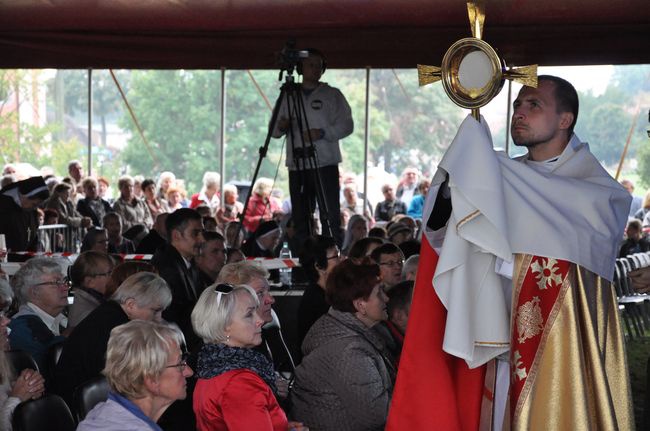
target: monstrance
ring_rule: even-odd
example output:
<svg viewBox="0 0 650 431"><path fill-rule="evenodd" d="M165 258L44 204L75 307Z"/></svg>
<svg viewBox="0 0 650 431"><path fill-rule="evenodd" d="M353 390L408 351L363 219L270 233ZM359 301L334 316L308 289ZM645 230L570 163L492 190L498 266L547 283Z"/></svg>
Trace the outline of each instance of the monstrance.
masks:
<svg viewBox="0 0 650 431"><path fill-rule="evenodd" d="M483 1L467 2L469 20L473 37L463 38L451 45L444 56L440 67L418 64L418 77L420 87L441 80L444 89L449 98L459 106L471 110L473 117L480 121L479 108L488 104L502 89L505 78L528 86L537 87L537 65L507 68L505 62L488 43L482 40L485 13Z"/></svg>

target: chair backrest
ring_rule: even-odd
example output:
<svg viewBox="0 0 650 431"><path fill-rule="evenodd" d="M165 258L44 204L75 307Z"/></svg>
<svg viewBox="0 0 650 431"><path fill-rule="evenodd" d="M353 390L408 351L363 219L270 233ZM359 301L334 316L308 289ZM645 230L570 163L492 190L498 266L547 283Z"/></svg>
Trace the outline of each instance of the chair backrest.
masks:
<svg viewBox="0 0 650 431"><path fill-rule="evenodd" d="M52 394L48 394L41 398L24 402L18 405L14 412L12 420L12 426L14 431L40 431L45 430L68 431L74 431L76 427L75 421L67 405L59 396Z"/></svg>
<svg viewBox="0 0 650 431"><path fill-rule="evenodd" d="M73 394L73 401L77 419L79 422L83 420L91 409L99 403L107 400L110 389L108 382L104 376L99 376L82 384L76 388Z"/></svg>
<svg viewBox="0 0 650 431"><path fill-rule="evenodd" d="M37 364L30 354L24 351L20 350L13 350L6 352L7 357L17 377L24 369L30 369L40 371Z"/></svg>

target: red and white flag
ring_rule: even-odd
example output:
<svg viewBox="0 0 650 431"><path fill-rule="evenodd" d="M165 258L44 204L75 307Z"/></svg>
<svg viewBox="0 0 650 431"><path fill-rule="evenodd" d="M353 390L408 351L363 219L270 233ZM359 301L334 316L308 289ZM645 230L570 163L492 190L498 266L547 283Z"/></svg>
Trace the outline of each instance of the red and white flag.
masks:
<svg viewBox="0 0 650 431"><path fill-rule="evenodd" d="M432 286L432 281L438 259L437 254L424 235L423 237L418 270L405 340L402 351L397 379L393 394L386 430L395 431L436 429L441 430L477 430L479 426L481 405L484 391L485 366L469 370L465 361L444 352L442 348L446 318L446 310Z"/></svg>

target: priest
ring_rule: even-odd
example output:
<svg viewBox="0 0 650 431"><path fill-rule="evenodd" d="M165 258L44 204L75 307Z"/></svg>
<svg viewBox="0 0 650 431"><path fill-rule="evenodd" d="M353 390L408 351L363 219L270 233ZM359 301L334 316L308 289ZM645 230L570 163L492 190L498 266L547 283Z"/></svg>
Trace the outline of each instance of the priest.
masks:
<svg viewBox="0 0 650 431"><path fill-rule="evenodd" d="M607 172L573 132L578 116L578 95L571 84L558 77L540 75L538 88L524 86L514 103L511 131L514 144L527 148L527 154L515 160L494 150L486 122L467 117L435 174L425 208L426 246L437 263L433 277L419 270L415 294L409 325L387 429L398 429L407 424L400 418L409 393L420 393L409 383L423 380L416 366L422 355L417 353L427 341L413 328L428 328L427 337L435 340L427 354L440 362L444 375L431 374L432 384L445 381L451 401L438 394L431 403L445 407L444 417L437 422L454 429L633 429L633 423L626 360L615 295L611 285L618 244L622 236L631 197ZM428 295L427 304L415 305L421 295ZM436 324L425 323L426 315L435 316ZM433 421L434 407L425 413ZM457 387L459 381L472 383ZM407 425L417 426L415 419Z"/></svg>

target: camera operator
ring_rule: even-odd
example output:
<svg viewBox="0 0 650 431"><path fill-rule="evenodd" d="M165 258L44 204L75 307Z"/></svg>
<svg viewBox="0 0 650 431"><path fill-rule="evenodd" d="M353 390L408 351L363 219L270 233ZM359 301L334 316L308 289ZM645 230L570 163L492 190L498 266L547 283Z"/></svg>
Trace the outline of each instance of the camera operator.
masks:
<svg viewBox="0 0 650 431"><path fill-rule="evenodd" d="M277 138L287 134L287 147L286 164L289 169L289 181L292 209L292 217L296 230L297 244L302 244L311 234L308 221L314 212L318 186L319 177L322 185L324 201L327 205L327 218L335 239L340 246L342 240L340 229L339 174L338 165L342 160L339 144L339 140L351 134L353 130L353 122L350 106L341 92L325 83L319 81L326 68L326 61L322 53L314 49L307 49L308 57L300 59L297 65L297 72L302 75L302 83L296 86L297 96L301 97L304 105L306 120L302 126L296 118L295 112L288 112L287 101L282 101L273 135ZM321 221L325 219L324 208L320 208Z"/></svg>

